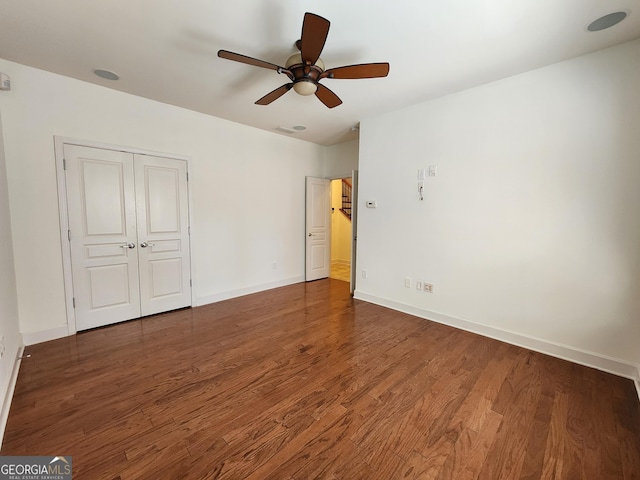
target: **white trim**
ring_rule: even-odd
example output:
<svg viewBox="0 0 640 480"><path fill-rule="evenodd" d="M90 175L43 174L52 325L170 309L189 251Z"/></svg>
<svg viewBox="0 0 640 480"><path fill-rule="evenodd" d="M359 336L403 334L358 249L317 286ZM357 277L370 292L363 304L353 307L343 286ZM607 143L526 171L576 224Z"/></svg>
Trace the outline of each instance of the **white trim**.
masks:
<svg viewBox="0 0 640 480"><path fill-rule="evenodd" d="M58 204L60 228L61 250L63 262L63 280L67 321L67 334L71 335L76 332L76 325L75 312L73 306L73 289L71 263L70 244L68 236L69 224L66 189L66 179L64 171L64 145L66 142L64 138L54 136L54 142L56 166L56 171L58 195ZM34 341L31 344L40 342Z"/></svg>
<svg viewBox="0 0 640 480"><path fill-rule="evenodd" d="M191 166L190 157L186 160L187 177L188 221L188 233L190 269L190 296L191 306L196 306L194 272L195 272L194 265L193 242L192 240L194 233L192 217L194 211L193 204L193 196L191 193L191 182L193 178L191 170Z"/></svg>
<svg viewBox="0 0 640 480"><path fill-rule="evenodd" d="M24 350L24 346L19 347L15 356L11 370L11 374L4 397L0 417L0 447L1 447L4 439L4 435L12 401L17 381L20 363L18 360L23 354Z"/></svg>
<svg viewBox="0 0 640 480"><path fill-rule="evenodd" d="M480 324L439 313L361 292L356 290L354 298L429 320L474 333L538 352L634 380L640 400L640 365L573 347Z"/></svg>
<svg viewBox="0 0 640 480"><path fill-rule="evenodd" d="M161 157L187 161L188 163L191 161L191 157L187 155L162 152L134 147L110 144L101 142L92 141L60 136L54 136L55 145L62 144L69 144L115 151Z"/></svg>
<svg viewBox="0 0 640 480"><path fill-rule="evenodd" d="M67 325L63 325L52 329L42 331L27 333L22 334L23 338L23 342L25 346L32 345L69 336L74 334L68 331Z"/></svg>
<svg viewBox="0 0 640 480"><path fill-rule="evenodd" d="M190 165L191 161L191 156L149 150L133 147L123 146L59 136L54 136L54 142L59 210L60 236L62 248L63 270L63 278L67 321L66 334L49 338L46 336L47 332L37 332L32 334L26 334L31 338L39 339L44 338L46 340L38 340L28 343L25 335L25 344L29 345L77 333L75 313L73 303L74 289L73 291L70 243L68 236L69 224L66 189L66 179L64 169L64 145L68 144L130 153L182 160L186 162L189 179L191 179ZM188 223L191 230L193 211L189 181L187 185L188 205ZM189 235L190 267L190 275L193 280L194 272L192 235ZM194 300L194 286L191 285L191 306L195 305ZM57 328L48 332L58 332Z"/></svg>
<svg viewBox="0 0 640 480"><path fill-rule="evenodd" d="M225 300L263 291L299 283L305 282L305 276L298 276L265 284L257 285L224 292L216 294L198 297L194 306L201 306L222 301Z"/></svg>

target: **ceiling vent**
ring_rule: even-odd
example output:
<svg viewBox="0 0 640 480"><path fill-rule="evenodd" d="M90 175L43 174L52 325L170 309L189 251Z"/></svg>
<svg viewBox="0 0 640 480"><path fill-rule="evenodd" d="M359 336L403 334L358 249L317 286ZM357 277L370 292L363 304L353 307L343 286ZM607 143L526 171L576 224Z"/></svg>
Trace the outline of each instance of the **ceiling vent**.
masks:
<svg viewBox="0 0 640 480"><path fill-rule="evenodd" d="M293 130L282 126L279 126L274 129L282 133L291 134L297 133Z"/></svg>

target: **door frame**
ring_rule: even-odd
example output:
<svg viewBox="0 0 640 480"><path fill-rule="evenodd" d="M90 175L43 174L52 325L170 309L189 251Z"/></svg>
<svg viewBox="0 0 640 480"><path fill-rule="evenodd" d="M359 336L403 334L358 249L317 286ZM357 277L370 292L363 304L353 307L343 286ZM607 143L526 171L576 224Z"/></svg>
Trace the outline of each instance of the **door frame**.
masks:
<svg viewBox="0 0 640 480"><path fill-rule="evenodd" d="M352 193L351 214L352 216L351 249L350 293L352 297L355 292L357 280L357 237L358 215L358 192L359 170L354 169L351 176L352 182Z"/></svg>
<svg viewBox="0 0 640 480"><path fill-rule="evenodd" d="M62 254L64 291L67 323L67 335L74 335L77 331L76 319L74 305L74 296L71 261L71 245L69 237L69 223L66 182L64 163L64 145L67 144L136 154L156 156L185 161L187 166L187 175L188 221L190 227L192 223L192 199L189 182L191 157L185 155L148 150L135 147L124 146L60 136L54 136L55 163L57 183L60 236ZM190 257L189 264L192 280L194 268L192 242L190 233L189 238ZM191 293L191 305L194 305L194 289L192 284Z"/></svg>
<svg viewBox="0 0 640 480"><path fill-rule="evenodd" d="M352 178L352 221L351 242L350 283L350 293L353 297L356 288L357 278L356 272L357 268L356 264L357 260L357 225L358 203L358 188L359 170L355 169L351 171L351 176L344 176L320 177L331 181ZM333 201L330 199L330 209ZM305 233L305 243L306 241L306 231ZM332 230L330 235L333 235ZM331 189L330 191L330 196L331 198ZM329 240L331 243L331 236Z"/></svg>

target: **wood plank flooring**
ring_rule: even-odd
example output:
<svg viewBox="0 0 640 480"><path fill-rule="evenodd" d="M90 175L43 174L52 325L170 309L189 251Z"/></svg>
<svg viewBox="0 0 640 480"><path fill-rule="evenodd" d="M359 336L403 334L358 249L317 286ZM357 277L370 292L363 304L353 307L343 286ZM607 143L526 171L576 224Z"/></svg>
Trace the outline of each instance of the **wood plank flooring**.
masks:
<svg viewBox="0 0 640 480"><path fill-rule="evenodd" d="M74 479L239 479L246 480L319 479L452 479L586 479L640 479L640 404L631 381L352 299L346 283L330 279L304 284L299 284L197 308L178 311L95 330L26 348L31 357L22 361L1 455L72 455Z"/></svg>

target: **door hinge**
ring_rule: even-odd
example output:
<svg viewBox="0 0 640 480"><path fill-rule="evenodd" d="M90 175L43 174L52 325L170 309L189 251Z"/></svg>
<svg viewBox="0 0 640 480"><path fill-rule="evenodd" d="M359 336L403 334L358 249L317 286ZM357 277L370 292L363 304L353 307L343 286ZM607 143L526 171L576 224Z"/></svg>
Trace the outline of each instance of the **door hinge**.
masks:
<svg viewBox="0 0 640 480"><path fill-rule="evenodd" d="M70 242L71 238L71 233L69 229L68 231L68 239Z"/></svg>
<svg viewBox="0 0 640 480"><path fill-rule="evenodd" d="M190 287L192 287L192 279L190 279Z"/></svg>
<svg viewBox="0 0 640 480"><path fill-rule="evenodd" d="M191 235L190 226L188 226L188 235L190 236Z"/></svg>
<svg viewBox="0 0 640 480"><path fill-rule="evenodd" d="M186 181L189 182L189 174L190 173L186 172Z"/></svg>
<svg viewBox="0 0 640 480"><path fill-rule="evenodd" d="M66 170L66 159L63 158L63 170Z"/></svg>
<svg viewBox="0 0 640 480"><path fill-rule="evenodd" d="M76 308L76 304L75 297L73 297L72 300L73 307L74 309Z"/></svg>

